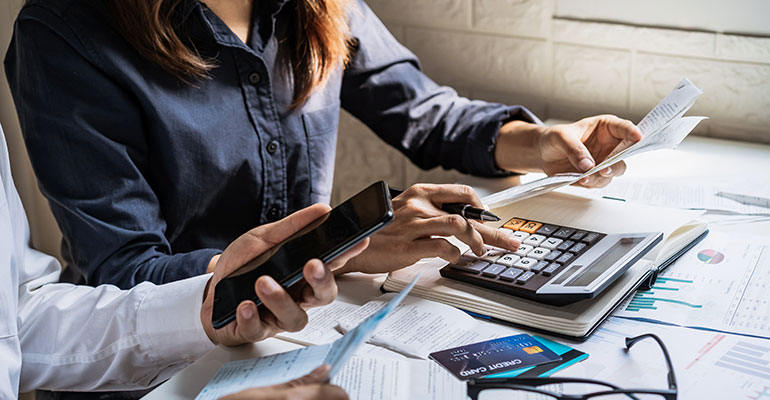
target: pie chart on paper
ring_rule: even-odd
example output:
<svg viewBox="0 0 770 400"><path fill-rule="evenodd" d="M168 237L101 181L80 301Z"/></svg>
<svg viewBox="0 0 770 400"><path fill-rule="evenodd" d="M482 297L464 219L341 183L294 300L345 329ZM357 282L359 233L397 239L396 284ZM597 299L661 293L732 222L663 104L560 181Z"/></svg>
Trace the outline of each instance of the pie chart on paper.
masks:
<svg viewBox="0 0 770 400"><path fill-rule="evenodd" d="M724 260L724 254L718 251L710 249L706 249L701 251L697 254L697 258L702 262L706 264L718 264Z"/></svg>

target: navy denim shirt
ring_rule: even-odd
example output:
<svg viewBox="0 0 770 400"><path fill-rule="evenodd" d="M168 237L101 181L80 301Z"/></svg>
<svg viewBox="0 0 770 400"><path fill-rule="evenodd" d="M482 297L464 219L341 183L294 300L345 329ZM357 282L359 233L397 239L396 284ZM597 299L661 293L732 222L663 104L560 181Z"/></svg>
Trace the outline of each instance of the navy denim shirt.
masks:
<svg viewBox="0 0 770 400"><path fill-rule="evenodd" d="M396 41L363 1L350 14L351 31L358 44L352 63L342 68L299 109L288 109L293 93L292 82L276 60L280 35L288 28L287 10L282 1L255 1L251 43L245 44L210 10L197 0L182 1L175 15L180 33L205 56L217 59L209 78L190 86L141 57L110 25L97 0L29 0L18 17L5 65L31 161L63 234L63 253L73 272L83 274L88 285L111 283L126 289L142 281L164 283L204 273L210 259L247 230L282 217L315 202L330 201L339 110L345 108L423 169L439 166L485 176L505 174L494 165L493 151L498 130L503 121L518 119L539 122L527 109L464 99L450 88L438 86L421 72L416 57Z"/></svg>

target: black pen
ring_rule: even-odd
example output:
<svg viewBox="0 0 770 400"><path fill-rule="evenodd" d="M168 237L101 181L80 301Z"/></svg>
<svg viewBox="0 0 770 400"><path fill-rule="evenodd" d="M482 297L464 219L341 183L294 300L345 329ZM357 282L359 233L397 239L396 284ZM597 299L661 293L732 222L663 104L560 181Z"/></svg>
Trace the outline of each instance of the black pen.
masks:
<svg viewBox="0 0 770 400"><path fill-rule="evenodd" d="M474 207L468 204L460 203L446 203L441 206L442 210L451 214L456 214L468 219L480 220L485 222L489 221L492 222L499 221L500 217L490 212L490 211ZM398 189L390 188L391 197L395 197L404 192Z"/></svg>

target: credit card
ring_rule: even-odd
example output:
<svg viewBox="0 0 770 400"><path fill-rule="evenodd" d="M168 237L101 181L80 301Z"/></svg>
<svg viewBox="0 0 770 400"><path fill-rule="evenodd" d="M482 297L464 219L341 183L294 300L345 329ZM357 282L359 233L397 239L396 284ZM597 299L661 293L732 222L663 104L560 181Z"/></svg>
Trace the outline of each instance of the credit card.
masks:
<svg viewBox="0 0 770 400"><path fill-rule="evenodd" d="M512 336L471 344L432 353L429 356L462 381L502 372L562 360L560 356L528 334L521 334Z"/></svg>

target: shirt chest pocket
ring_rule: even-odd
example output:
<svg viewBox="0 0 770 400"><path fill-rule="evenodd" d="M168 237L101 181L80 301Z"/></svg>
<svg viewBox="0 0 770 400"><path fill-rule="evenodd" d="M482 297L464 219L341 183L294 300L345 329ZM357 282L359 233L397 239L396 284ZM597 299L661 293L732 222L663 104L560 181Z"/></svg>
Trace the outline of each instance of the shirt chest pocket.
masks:
<svg viewBox="0 0 770 400"><path fill-rule="evenodd" d="M311 183L310 181L312 202L318 202L329 203L333 184L334 167L335 159L337 133L339 118L339 103L319 109L304 113L302 117L303 126L306 134L309 164Z"/></svg>

